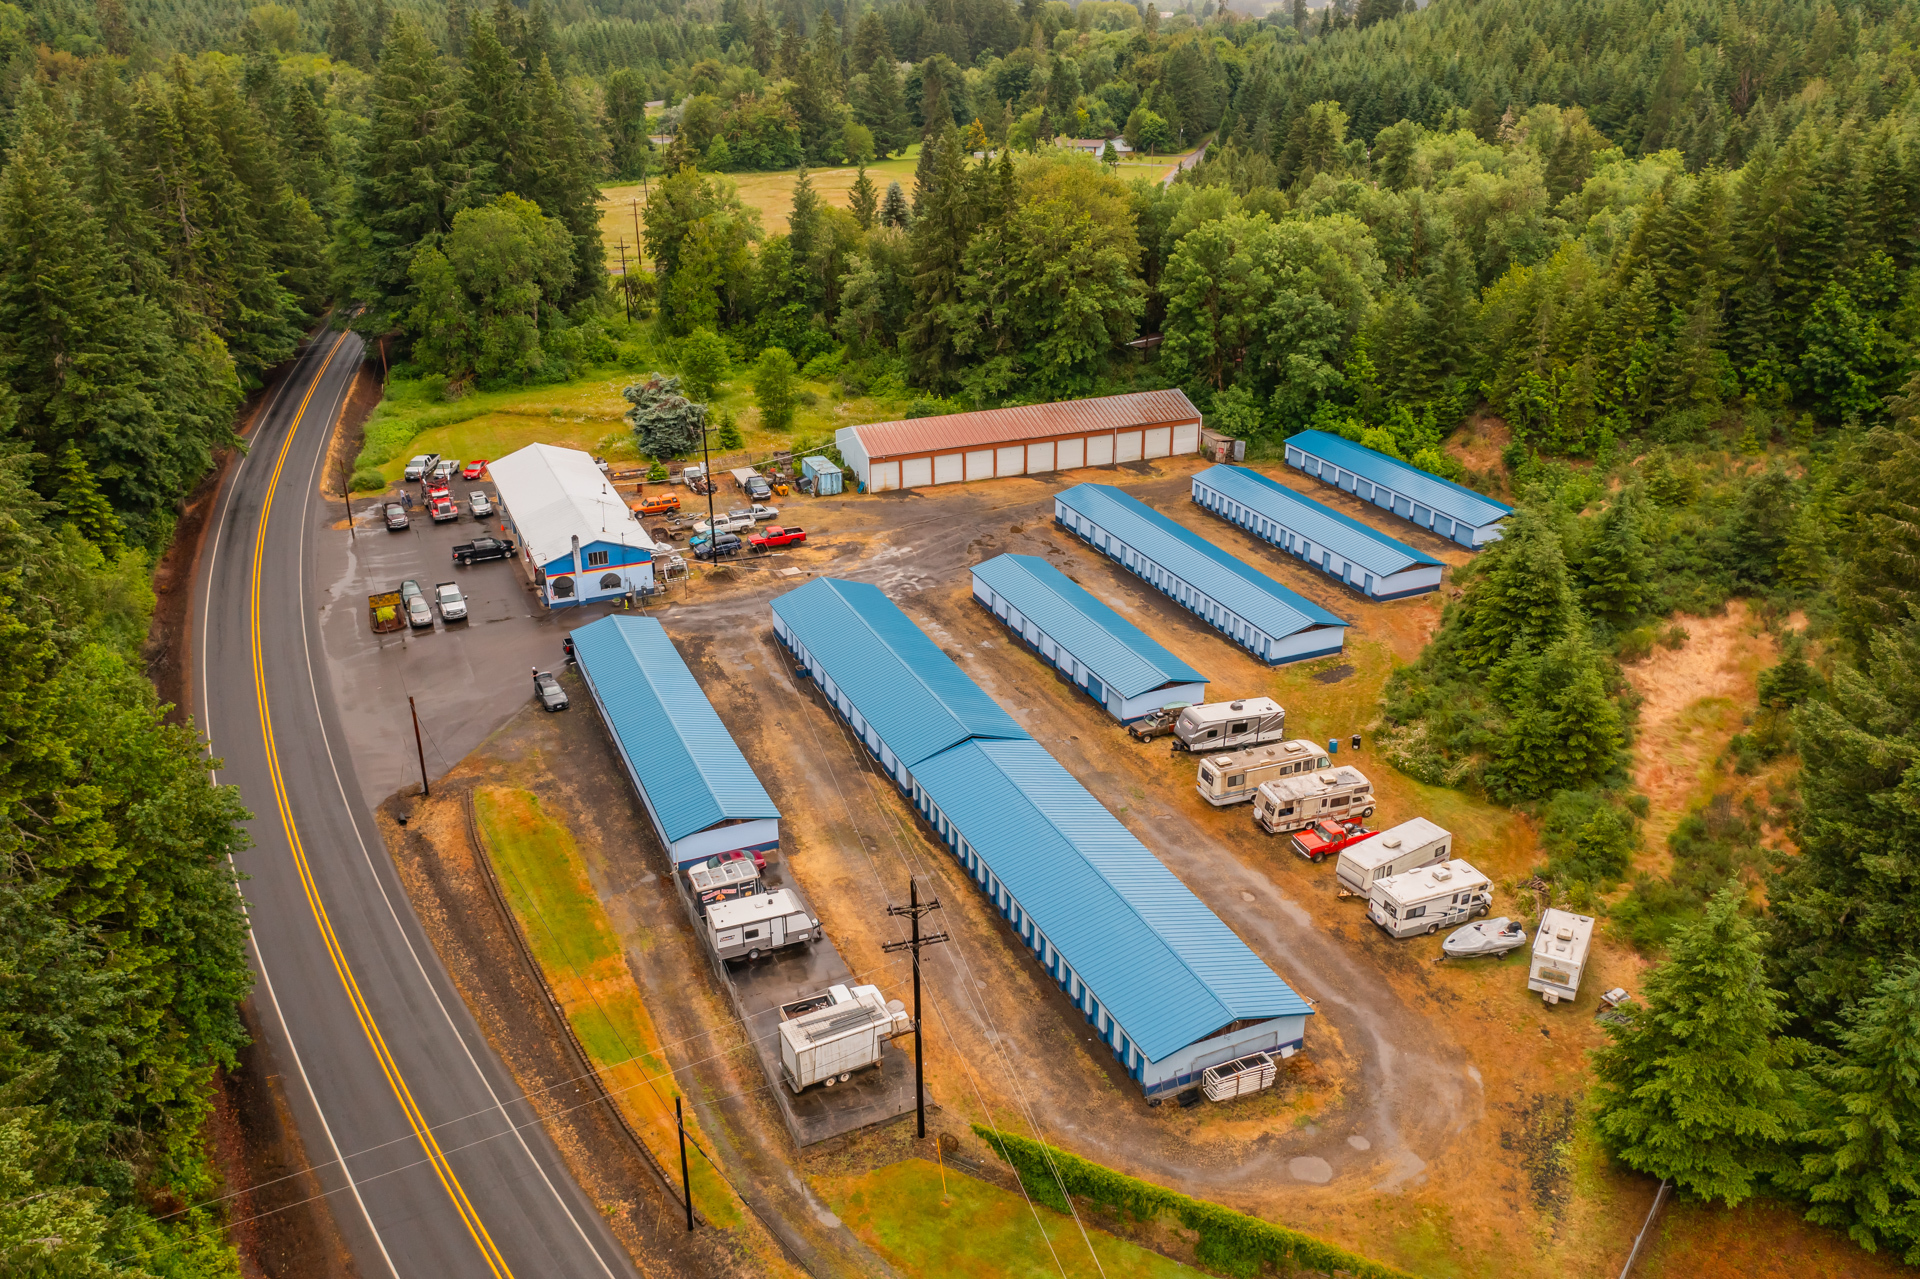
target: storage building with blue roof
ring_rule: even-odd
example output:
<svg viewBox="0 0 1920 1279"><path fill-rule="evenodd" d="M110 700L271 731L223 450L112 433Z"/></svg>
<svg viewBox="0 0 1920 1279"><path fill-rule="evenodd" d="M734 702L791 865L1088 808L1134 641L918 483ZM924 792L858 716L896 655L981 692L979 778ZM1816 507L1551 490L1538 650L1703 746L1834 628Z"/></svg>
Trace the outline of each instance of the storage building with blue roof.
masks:
<svg viewBox="0 0 1920 1279"><path fill-rule="evenodd" d="M1502 537L1501 521L1513 513L1511 507L1442 478L1337 435L1308 430L1285 440L1286 463L1470 548L1478 548Z"/></svg>
<svg viewBox="0 0 1920 1279"><path fill-rule="evenodd" d="M1383 601L1438 590L1444 566L1440 560L1381 533L1258 472L1241 467L1216 465L1193 476L1192 499L1204 508L1301 559L1363 594Z"/></svg>
<svg viewBox="0 0 1920 1279"><path fill-rule="evenodd" d="M1279 664L1342 652L1346 622L1115 487L1082 483L1055 495L1055 519L1268 663Z"/></svg>
<svg viewBox="0 0 1920 1279"><path fill-rule="evenodd" d="M658 620L649 617L609 616L573 630L570 635L579 669L610 736L660 838L676 868L684 868L719 853L770 854L778 849L780 814Z"/></svg>
<svg viewBox="0 0 1920 1279"><path fill-rule="evenodd" d="M1042 558L1004 553L973 567L973 597L1025 643L1124 724L1172 704L1204 701L1206 678Z"/></svg>
<svg viewBox="0 0 1920 1279"><path fill-rule="evenodd" d="M1260 1050L1286 1057L1301 1048L1311 1004L1295 992L1046 751L1025 732L876 587L822 577L772 601L776 634L1021 938L1150 1098L1189 1088L1207 1067Z"/></svg>

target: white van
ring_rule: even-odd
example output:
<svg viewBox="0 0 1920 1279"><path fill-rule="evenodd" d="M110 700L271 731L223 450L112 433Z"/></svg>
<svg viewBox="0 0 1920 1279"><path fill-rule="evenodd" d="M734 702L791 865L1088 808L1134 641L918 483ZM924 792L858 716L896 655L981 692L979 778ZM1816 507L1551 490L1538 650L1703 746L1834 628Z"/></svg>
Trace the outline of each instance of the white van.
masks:
<svg viewBox="0 0 1920 1279"><path fill-rule="evenodd" d="M1232 748L1279 741L1284 738L1285 709L1271 698L1259 697L1228 702L1193 705L1183 710L1175 724L1173 749L1201 753L1211 753Z"/></svg>
<svg viewBox="0 0 1920 1279"><path fill-rule="evenodd" d="M1350 894L1365 896L1373 882L1427 865L1447 860L1452 846L1450 833L1424 818L1416 818L1377 833L1342 850L1336 868L1337 884Z"/></svg>
<svg viewBox="0 0 1920 1279"><path fill-rule="evenodd" d="M1528 989L1541 994L1548 1005L1575 1000L1592 939L1594 918L1551 908L1543 912L1536 934L1529 974Z"/></svg>
<svg viewBox="0 0 1920 1279"><path fill-rule="evenodd" d="M1491 881L1465 861L1457 859L1374 881L1369 892L1369 917L1392 937L1400 938L1419 933L1430 934L1488 913L1491 900Z"/></svg>
<svg viewBox="0 0 1920 1279"><path fill-rule="evenodd" d="M1270 834L1283 834L1302 829L1319 819L1368 818L1376 810L1370 780L1356 768L1343 765L1324 771L1309 771L1264 782L1256 790L1253 815L1257 824Z"/></svg>
<svg viewBox="0 0 1920 1279"><path fill-rule="evenodd" d="M708 908L706 918L708 942L720 959L727 962L741 957L750 960L786 946L811 942L819 936L819 921L807 915L794 891L784 888L768 893L759 893L730 900L713 902Z"/></svg>
<svg viewBox="0 0 1920 1279"><path fill-rule="evenodd" d="M1311 741L1298 739L1207 758L1198 766L1196 788L1214 806L1223 806L1251 799L1262 782L1328 767L1329 757Z"/></svg>

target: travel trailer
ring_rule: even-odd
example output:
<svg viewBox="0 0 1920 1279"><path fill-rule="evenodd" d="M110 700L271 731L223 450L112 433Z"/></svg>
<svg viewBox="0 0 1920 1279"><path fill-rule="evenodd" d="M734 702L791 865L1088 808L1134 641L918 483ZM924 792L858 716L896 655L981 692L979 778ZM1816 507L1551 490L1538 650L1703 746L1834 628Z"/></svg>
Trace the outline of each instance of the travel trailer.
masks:
<svg viewBox="0 0 1920 1279"><path fill-rule="evenodd" d="M1253 814L1258 825L1270 834L1285 834L1308 826L1320 818L1370 817L1376 809L1370 780L1356 768L1344 765L1321 771L1310 771L1261 783L1256 792Z"/></svg>
<svg viewBox="0 0 1920 1279"><path fill-rule="evenodd" d="M1529 972L1528 989L1542 994L1544 1002L1551 1006L1563 1000L1570 1002L1575 999L1591 943L1594 923L1591 917L1551 908L1543 913L1537 930Z"/></svg>
<svg viewBox="0 0 1920 1279"><path fill-rule="evenodd" d="M1206 758L1197 768L1197 790L1212 805L1224 806L1251 799L1262 782L1328 767L1329 757L1314 742L1297 739Z"/></svg>
<svg viewBox="0 0 1920 1279"><path fill-rule="evenodd" d="M1434 933L1443 928L1465 923L1489 911L1491 899L1491 881L1464 860L1457 859L1373 881L1369 894L1369 918L1394 938Z"/></svg>
<svg viewBox="0 0 1920 1279"><path fill-rule="evenodd" d="M779 1029L782 1072L788 1087L796 1094L816 1083L829 1087L849 1080L853 1072L879 1064L886 1041L908 1029L910 1020L900 1000L886 1001L877 987L833 985L826 993L782 1006Z"/></svg>
<svg viewBox="0 0 1920 1279"><path fill-rule="evenodd" d="M1452 843L1450 833L1424 818L1414 818L1342 849L1336 869L1338 886L1348 894L1366 896L1372 882L1448 859Z"/></svg>
<svg viewBox="0 0 1920 1279"><path fill-rule="evenodd" d="M742 958L753 960L781 947L810 942L819 936L819 921L805 913L796 894L788 888L766 893L759 893L710 904L706 916L708 943L723 962Z"/></svg>
<svg viewBox="0 0 1920 1279"><path fill-rule="evenodd" d="M1285 710L1271 698L1258 697L1227 702L1191 705L1184 709L1175 723L1173 749L1201 753L1209 753L1282 740L1284 735Z"/></svg>

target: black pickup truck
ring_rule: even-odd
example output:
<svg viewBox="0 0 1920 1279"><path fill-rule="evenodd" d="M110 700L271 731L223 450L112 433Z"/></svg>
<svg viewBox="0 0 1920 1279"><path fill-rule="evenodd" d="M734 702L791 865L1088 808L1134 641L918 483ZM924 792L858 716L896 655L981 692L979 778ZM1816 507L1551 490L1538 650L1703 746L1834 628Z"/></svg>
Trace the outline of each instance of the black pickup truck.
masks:
<svg viewBox="0 0 1920 1279"><path fill-rule="evenodd" d="M452 551L453 559L456 564L464 566L495 559L511 558L515 551L515 545L512 539L483 537L464 543L456 544Z"/></svg>

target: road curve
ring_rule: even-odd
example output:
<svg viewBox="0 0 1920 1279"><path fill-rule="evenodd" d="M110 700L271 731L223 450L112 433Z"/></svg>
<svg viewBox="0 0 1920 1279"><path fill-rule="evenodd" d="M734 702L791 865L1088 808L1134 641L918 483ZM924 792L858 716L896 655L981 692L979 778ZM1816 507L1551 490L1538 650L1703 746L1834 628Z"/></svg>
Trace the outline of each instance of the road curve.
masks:
<svg viewBox="0 0 1920 1279"><path fill-rule="evenodd" d="M601 1217L575 1184L535 1116L475 1025L421 930L390 864L345 747L319 646L312 531L327 518L318 506L319 468L363 350L359 337L324 330L303 351L259 416L248 451L222 484L196 572L191 657L199 720L223 783L235 784L252 813L253 847L237 859L251 924L257 1005L313 1165L363 1279L531 1278L628 1279L636 1273Z"/></svg>

